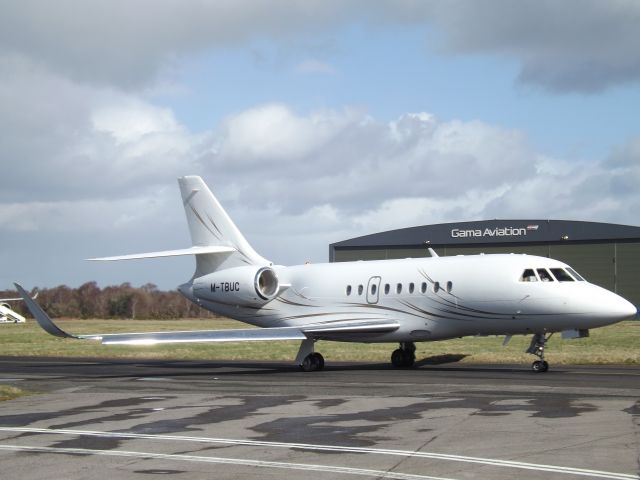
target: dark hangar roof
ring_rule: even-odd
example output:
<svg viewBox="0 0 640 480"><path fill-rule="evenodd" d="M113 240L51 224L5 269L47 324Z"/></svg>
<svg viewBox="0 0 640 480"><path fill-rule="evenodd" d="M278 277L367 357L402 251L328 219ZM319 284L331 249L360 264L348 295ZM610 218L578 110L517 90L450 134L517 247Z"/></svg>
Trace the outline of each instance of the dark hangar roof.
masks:
<svg viewBox="0 0 640 480"><path fill-rule="evenodd" d="M622 240L640 240L640 227L616 224L580 221L527 219L521 220L495 220L447 223L412 227L387 231L354 238L331 244L330 248L348 248L393 246L397 247L422 245L426 243L433 245L475 245L505 243L549 243L553 242L564 243Z"/></svg>

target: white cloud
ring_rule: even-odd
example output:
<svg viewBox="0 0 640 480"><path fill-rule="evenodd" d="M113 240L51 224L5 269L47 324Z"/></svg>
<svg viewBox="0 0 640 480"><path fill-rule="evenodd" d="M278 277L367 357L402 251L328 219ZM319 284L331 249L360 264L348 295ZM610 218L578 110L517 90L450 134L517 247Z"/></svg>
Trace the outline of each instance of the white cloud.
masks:
<svg viewBox="0 0 640 480"><path fill-rule="evenodd" d="M39 185L37 197L25 195L23 202L12 198L0 204L0 220L5 231L65 232L72 238L80 233L91 234L107 230L112 235L156 236L168 204L180 205L174 177L190 173L202 174L238 223L247 229L247 236L266 249L265 255L286 255L274 260L286 263L306 259L325 259L326 243L349 236L418 223L481 215L484 207L510 185L526 176L535 176L537 156L529 147L523 134L477 122L441 121L427 113L409 113L392 122L382 122L356 109L314 111L302 115L281 104L262 105L230 116L217 128L196 136L177 121L171 112L126 95L99 90L83 92L79 117L70 116L73 133L39 139L49 154L46 168L40 168L42 159L14 145L8 136L0 149L11 148L20 153L25 170L16 185ZM175 210L171 221L181 225L183 212ZM147 242L162 248L154 237ZM69 171L70 175L52 174L56 171ZM182 247L173 243L165 248Z"/></svg>
<svg viewBox="0 0 640 480"><path fill-rule="evenodd" d="M640 4L634 0L582 0L513 2L508 0L470 1L368 1L306 0L282 2L264 0L242 1L186 2L175 0L140 0L133 2L123 0L80 2L70 0L53 2L23 0L19 2L3 2L0 8L0 53L23 56L56 73L86 84L114 86L131 91L153 85L163 71L185 56L211 49L250 44L260 38L268 38L288 48L301 48L302 39L332 34L338 28L355 22L379 28L395 28L407 24L434 27L435 36L429 37L430 47L454 54L492 54L515 60L520 66L519 81L559 92L593 92L614 86L640 80L640 28ZM334 73L331 65L312 58L296 67L302 73Z"/></svg>
<svg viewBox="0 0 640 480"><path fill-rule="evenodd" d="M611 86L640 81L640 50L636 47L640 42L640 3L633 0L613 0L604 2L597 0L582 0L513 2L508 0L494 0L487 2L468 2L464 1L432 2L426 7L428 18L442 31L442 47L445 52L461 54L493 54L516 60L520 65L519 79L522 83L537 85L556 92L596 92Z"/></svg>
<svg viewBox="0 0 640 480"><path fill-rule="evenodd" d="M156 134L171 134L182 130L175 120L171 111L165 108L160 108L144 103L139 100L129 99L126 104L116 105L111 103L105 106L100 107L93 111L91 117L93 129L97 132L105 132L113 136L117 144L130 143L140 140L144 136Z"/></svg>
<svg viewBox="0 0 640 480"><path fill-rule="evenodd" d="M83 2L64 0L53 3L34 0L25 0L20 2L3 2L0 8L0 52L24 55L54 71L84 83L99 85L114 85L126 89L136 89L153 82L160 71L169 67L177 57L209 48L225 47L248 43L259 37L287 40L296 35L303 36L345 23L361 10L363 3L310 0L282 2L259 0L246 1L184 2L177 0L140 0L133 2L122 0Z"/></svg>
<svg viewBox="0 0 640 480"><path fill-rule="evenodd" d="M348 125L358 119L356 112L349 110L342 112L315 112L305 117L297 115L284 105L272 104L254 108L229 117L223 124L222 133L218 139L218 154L222 160L231 160L240 164L247 165L268 161L273 163L296 161L309 155L328 142Z"/></svg>
<svg viewBox="0 0 640 480"><path fill-rule="evenodd" d="M0 75L0 111L7 113L0 116L0 156L2 160L4 185L0 192L0 201L14 201L18 199L48 201L54 199L93 198L97 195L112 197L125 194L136 182L139 189L145 189L146 185L165 182L169 178L197 169L199 158L206 153L205 138L190 132L176 121L171 111L154 106L131 95L108 89L83 86L17 58L1 58L0 62L10 68L11 75Z"/></svg>
<svg viewBox="0 0 640 480"><path fill-rule="evenodd" d="M91 246L87 256L135 251L182 247L189 242L175 177L186 174L202 174L251 242L266 256L280 263L327 260L327 244L344 238L413 225L457 220L502 217L562 218L635 223L640 204L640 140L633 139L615 149L609 158L589 163L570 162L537 153L523 132L476 121L442 120L426 112L408 113L389 123L354 108L297 112L283 104L260 105L230 115L212 130L196 134L180 123L171 110L153 105L136 96L111 89L81 85L14 56L10 60L11 74L0 76L0 110L14 114L4 118L0 134L0 156L3 160L3 188L0 192L0 228L6 242L2 246L16 254L6 260L9 270L30 261L34 243L59 248L50 261L73 258ZM125 267L129 275L143 275L136 267ZM50 284L64 266L51 269Z"/></svg>

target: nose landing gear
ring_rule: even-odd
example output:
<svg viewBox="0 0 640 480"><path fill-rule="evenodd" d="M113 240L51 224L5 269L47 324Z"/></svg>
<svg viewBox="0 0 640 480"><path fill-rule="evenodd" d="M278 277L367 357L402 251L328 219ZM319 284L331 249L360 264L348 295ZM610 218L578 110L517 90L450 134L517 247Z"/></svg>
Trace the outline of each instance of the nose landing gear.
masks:
<svg viewBox="0 0 640 480"><path fill-rule="evenodd" d="M533 372L538 373L543 373L549 370L549 366L548 362L544 360L544 351L546 342L550 339L553 334L553 332L547 336L544 332L540 332L535 334L532 339L529 347L526 352L537 356L541 360L537 360L532 363L532 368Z"/></svg>
<svg viewBox="0 0 640 480"><path fill-rule="evenodd" d="M400 342L400 348L394 350L391 356L391 362L394 367L399 368L403 368L412 367L415 362L415 350L416 348L414 342Z"/></svg>

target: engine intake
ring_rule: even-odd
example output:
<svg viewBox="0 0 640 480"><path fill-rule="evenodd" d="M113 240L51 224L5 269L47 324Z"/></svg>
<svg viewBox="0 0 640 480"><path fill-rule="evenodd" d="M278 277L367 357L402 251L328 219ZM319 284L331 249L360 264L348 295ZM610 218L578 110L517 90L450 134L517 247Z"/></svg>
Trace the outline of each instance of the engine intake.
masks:
<svg viewBox="0 0 640 480"><path fill-rule="evenodd" d="M264 267L257 271L255 278L255 289L259 296L265 300L272 300L278 293L279 282L276 274L274 270L268 267Z"/></svg>

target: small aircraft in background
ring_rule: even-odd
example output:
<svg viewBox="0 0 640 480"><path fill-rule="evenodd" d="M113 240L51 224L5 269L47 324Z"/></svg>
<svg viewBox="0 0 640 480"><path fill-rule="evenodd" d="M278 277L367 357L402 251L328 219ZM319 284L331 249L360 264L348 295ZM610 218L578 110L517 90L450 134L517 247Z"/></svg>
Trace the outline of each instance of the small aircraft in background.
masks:
<svg viewBox="0 0 640 480"><path fill-rule="evenodd" d="M286 266L275 265L253 249L200 177L186 176L178 179L193 246L185 249L92 259L105 261L195 255L196 269L191 279L178 287L184 296L204 309L263 328L142 333L74 335L61 330L20 286L16 286L31 312L43 329L54 336L100 341L104 344L150 345L191 342L230 342L268 340L297 340L301 342L296 361L304 371L322 370L325 358L313 348L317 340L374 343L399 343L390 357L394 367L412 367L415 361L415 342L435 341L467 336L506 335L508 341L512 335L533 335L527 352L539 357L532 365L533 372L546 372L549 366L544 357L545 345L553 333L562 332L563 339L587 337L589 330L633 318L638 312L633 305L618 295L588 282L568 265L550 258L517 254L501 254L440 257L430 248L431 257L399 260L364 261Z"/></svg>
<svg viewBox="0 0 640 480"><path fill-rule="evenodd" d="M0 323L25 323L26 321L25 317L18 313L13 310L8 302L13 301L21 301L24 299L21 297L17 297L15 298L0 298ZM35 292L35 293L31 298L36 299L39 292Z"/></svg>

